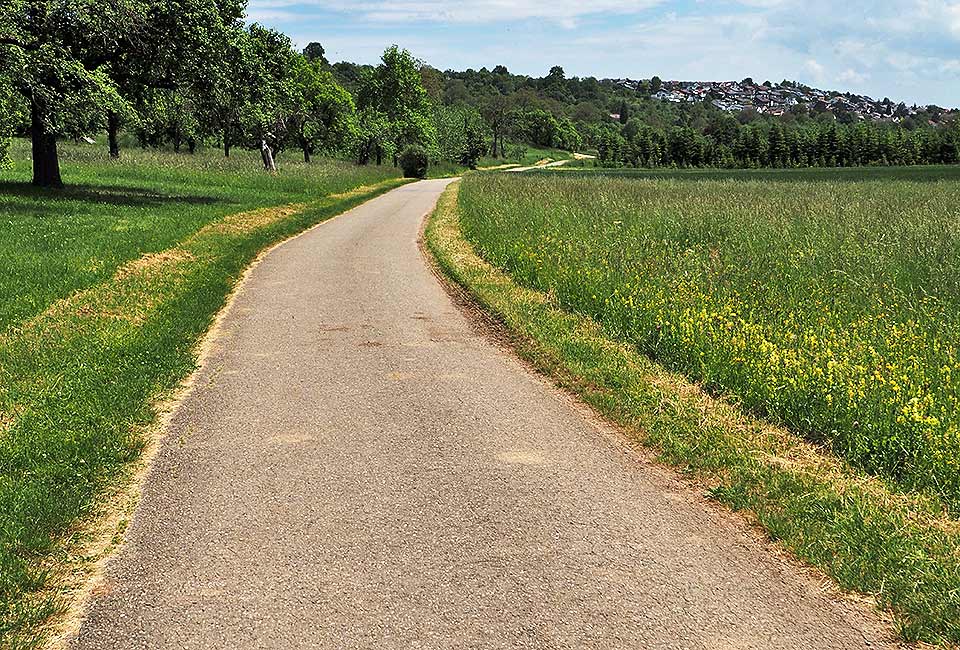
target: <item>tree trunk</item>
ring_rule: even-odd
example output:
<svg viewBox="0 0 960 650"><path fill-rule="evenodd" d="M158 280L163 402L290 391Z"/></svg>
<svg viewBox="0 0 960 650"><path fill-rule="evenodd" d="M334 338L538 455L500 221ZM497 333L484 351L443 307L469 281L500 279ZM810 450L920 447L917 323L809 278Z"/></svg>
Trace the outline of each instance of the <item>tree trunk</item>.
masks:
<svg viewBox="0 0 960 650"><path fill-rule="evenodd" d="M188 150L191 155L195 154L196 150L196 146L197 144L195 139L191 137L191 138L188 139Z"/></svg>
<svg viewBox="0 0 960 650"><path fill-rule="evenodd" d="M277 172L273 154L273 150L268 144L265 139L261 139L260 150L261 148L261 154L265 170L272 173Z"/></svg>
<svg viewBox="0 0 960 650"><path fill-rule="evenodd" d="M225 128L223 135L223 145L224 157L229 158L230 156L231 142L228 134Z"/></svg>
<svg viewBox="0 0 960 650"><path fill-rule="evenodd" d="M306 139L301 139L301 146L303 153L303 158L305 163L311 163L310 145Z"/></svg>
<svg viewBox="0 0 960 650"><path fill-rule="evenodd" d="M383 153L383 149L378 145L376 148L376 163L379 167L382 163Z"/></svg>
<svg viewBox="0 0 960 650"><path fill-rule="evenodd" d="M107 127L109 147L110 157L116 159L120 158L120 151L118 138L120 123L119 115L113 111L108 111L107 118Z"/></svg>
<svg viewBox="0 0 960 650"><path fill-rule="evenodd" d="M56 136L47 132L46 123L42 110L35 102L31 102L31 128L33 171L33 185L41 187L63 187L61 176L57 149Z"/></svg>

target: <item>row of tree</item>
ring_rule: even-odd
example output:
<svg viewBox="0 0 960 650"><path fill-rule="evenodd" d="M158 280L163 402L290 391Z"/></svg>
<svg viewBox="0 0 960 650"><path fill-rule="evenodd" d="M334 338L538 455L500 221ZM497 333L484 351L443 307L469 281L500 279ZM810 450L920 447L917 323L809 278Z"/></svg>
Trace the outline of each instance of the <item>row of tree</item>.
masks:
<svg viewBox="0 0 960 650"><path fill-rule="evenodd" d="M57 141L106 132L110 154L119 158L123 133L133 134L142 147L168 146L193 152L201 143L216 143L227 157L235 146L260 150L265 170L275 170L278 151L298 148L307 162L318 152L353 157L361 164L391 160L395 165L404 146L416 145L435 156L472 166L486 151L486 126L477 110L431 102L424 87L420 63L396 45L386 50L379 66L364 66L353 81L352 94L337 80L320 44L312 43L302 52L296 52L287 36L256 24L246 26L242 19L245 8L243 0L78 0L53 3L45 0L5 0L0 7L0 162L4 159L10 134L28 135L32 141L34 185L62 186Z"/></svg>
<svg viewBox="0 0 960 650"><path fill-rule="evenodd" d="M119 158L123 133L131 134L141 146L194 150L202 144L220 146L227 157L235 146L260 150L265 170L275 170L277 153L298 148L306 162L318 154L353 157L359 164L397 162L404 147L421 147L430 158L472 166L486 153L495 157L516 153L510 143L571 150L596 149L601 164L649 166L777 166L949 163L957 162L957 125L942 121L938 108L929 106L899 124L852 123L841 115L798 107L782 116L761 115L750 109L733 116L707 102L675 104L649 99L648 93L661 84L657 76L634 90L612 80L569 77L556 65L542 79L512 74L505 68L442 72L418 61L396 45L386 50L379 65L328 64L321 44L312 43L298 53L284 34L244 22L245 0L4 0L0 5L0 165L6 154L5 135L18 134L31 137L35 185L61 185L56 142L106 132L111 155Z"/></svg>
<svg viewBox="0 0 960 650"><path fill-rule="evenodd" d="M735 119L725 123L729 128L703 133L690 127L674 126L667 129L654 128L631 120L623 128L607 127L594 134L599 164L607 166L658 167L662 166L748 168L766 167L781 168L814 166L837 167L881 165L952 164L960 162L960 134L955 126L919 129L910 132L895 126L865 122L851 125L839 123L810 122L800 125L761 121L742 126Z"/></svg>

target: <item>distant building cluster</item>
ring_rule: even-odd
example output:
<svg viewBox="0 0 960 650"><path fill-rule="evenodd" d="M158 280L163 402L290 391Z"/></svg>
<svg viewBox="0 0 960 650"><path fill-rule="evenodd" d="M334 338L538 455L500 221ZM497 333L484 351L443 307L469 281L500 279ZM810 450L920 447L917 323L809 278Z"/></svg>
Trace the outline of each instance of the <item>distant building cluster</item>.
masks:
<svg viewBox="0 0 960 650"><path fill-rule="evenodd" d="M745 80L740 82L734 81L707 82L701 81L663 81L658 89L650 95L654 99L675 103L708 101L721 110L736 112L752 109L762 114L777 116L783 115L800 106L814 113L830 112L835 115L846 113L859 120L886 121L897 123L920 112L929 113L928 107L909 106L886 99L877 100L865 95L827 91L789 82L778 84L759 84ZM620 78L616 82L621 86L635 90L644 88L644 82ZM937 113L938 121L955 118L958 110L939 109Z"/></svg>

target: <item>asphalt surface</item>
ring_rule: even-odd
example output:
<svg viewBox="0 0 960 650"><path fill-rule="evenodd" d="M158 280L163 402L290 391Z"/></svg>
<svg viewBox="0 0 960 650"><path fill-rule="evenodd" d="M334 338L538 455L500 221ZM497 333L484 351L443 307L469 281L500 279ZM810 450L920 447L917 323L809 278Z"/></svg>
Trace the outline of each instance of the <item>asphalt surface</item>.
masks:
<svg viewBox="0 0 960 650"><path fill-rule="evenodd" d="M143 496L122 551L112 561L73 646L77 648L283 648L883 648L886 630L864 607L830 596L735 516L716 508L666 470L647 462L618 437L474 329L430 271L417 246L418 228L448 181L425 181L390 192L277 248L255 269L231 308L193 389L178 408L145 483Z"/></svg>

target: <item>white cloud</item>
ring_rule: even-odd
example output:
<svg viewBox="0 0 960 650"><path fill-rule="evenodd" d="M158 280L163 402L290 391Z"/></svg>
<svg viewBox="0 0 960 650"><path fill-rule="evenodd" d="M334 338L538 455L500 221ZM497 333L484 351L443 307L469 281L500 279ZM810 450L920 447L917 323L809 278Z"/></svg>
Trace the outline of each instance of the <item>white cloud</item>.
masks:
<svg viewBox="0 0 960 650"><path fill-rule="evenodd" d="M636 14L664 3L667 0L593 0L586 2L579 0L467 0L459 2L444 0L419 0L348 2L333 0L251 0L251 13L295 5L362 16L366 20L377 23L427 22L465 24L490 23L504 24L511 21L535 19L547 20L569 29L577 25L580 18L591 16Z"/></svg>
<svg viewBox="0 0 960 650"><path fill-rule="evenodd" d="M855 71L851 68L847 68L839 73L837 76L837 80L842 83L860 85L864 83L869 77L869 75Z"/></svg>
<svg viewBox="0 0 960 650"><path fill-rule="evenodd" d="M826 82L827 78L826 70L824 66L814 59L811 58L806 61L804 65L805 68L809 73L814 82L819 84Z"/></svg>
<svg viewBox="0 0 960 650"><path fill-rule="evenodd" d="M642 78L655 74L672 79L793 79L821 87L926 103L960 105L960 0L871 0L839 4L834 0L698 0L692 4L661 0L399 0L390 3L385 0L250 0L250 16L302 34L305 39L336 43L337 57L370 61L390 42L405 46L440 68L504 65L521 72L538 75L559 63L570 74ZM308 37L310 24L318 26Z"/></svg>

